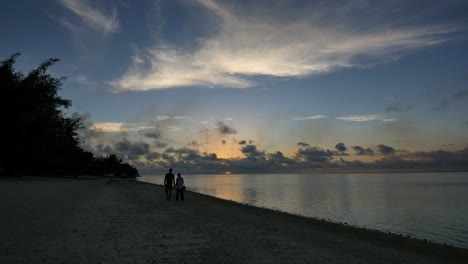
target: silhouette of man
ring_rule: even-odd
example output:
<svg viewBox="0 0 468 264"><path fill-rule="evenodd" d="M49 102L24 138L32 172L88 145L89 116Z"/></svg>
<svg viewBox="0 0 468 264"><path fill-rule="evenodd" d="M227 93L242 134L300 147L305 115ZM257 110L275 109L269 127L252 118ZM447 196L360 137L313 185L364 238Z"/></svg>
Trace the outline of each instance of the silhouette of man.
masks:
<svg viewBox="0 0 468 264"><path fill-rule="evenodd" d="M173 188L175 185L175 177L173 173L172 175L172 168L170 168L169 171L165 176L164 182L166 195L167 199L167 201L170 201L171 197L171 193Z"/></svg>

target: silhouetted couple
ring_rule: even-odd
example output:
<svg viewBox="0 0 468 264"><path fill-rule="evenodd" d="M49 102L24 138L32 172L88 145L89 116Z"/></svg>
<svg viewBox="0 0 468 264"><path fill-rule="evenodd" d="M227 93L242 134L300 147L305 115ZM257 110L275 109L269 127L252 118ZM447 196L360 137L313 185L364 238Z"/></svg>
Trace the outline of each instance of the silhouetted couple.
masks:
<svg viewBox="0 0 468 264"><path fill-rule="evenodd" d="M171 201L171 197L172 189L175 188L176 190L176 202L178 199L180 194L181 201L185 200L184 199L184 192L186 188L185 187L184 181L179 172L178 176L176 181L175 178L174 174L172 174L172 168L170 168L168 173L165 176L164 183L167 201Z"/></svg>

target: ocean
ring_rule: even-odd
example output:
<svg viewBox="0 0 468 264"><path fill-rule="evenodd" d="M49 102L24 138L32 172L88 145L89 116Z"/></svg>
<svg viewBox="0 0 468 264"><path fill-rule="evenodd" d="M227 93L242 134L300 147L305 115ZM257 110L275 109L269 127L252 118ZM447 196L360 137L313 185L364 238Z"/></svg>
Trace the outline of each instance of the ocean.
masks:
<svg viewBox="0 0 468 264"><path fill-rule="evenodd" d="M396 233L440 243L450 244L459 247L468 248L468 172L444 173L371 173L359 174L355 173L333 174L249 174L227 175L182 175L188 190L253 206L269 208L303 216L345 223L356 226ZM157 184L163 184L164 177L163 173L156 176L142 176L137 180Z"/></svg>

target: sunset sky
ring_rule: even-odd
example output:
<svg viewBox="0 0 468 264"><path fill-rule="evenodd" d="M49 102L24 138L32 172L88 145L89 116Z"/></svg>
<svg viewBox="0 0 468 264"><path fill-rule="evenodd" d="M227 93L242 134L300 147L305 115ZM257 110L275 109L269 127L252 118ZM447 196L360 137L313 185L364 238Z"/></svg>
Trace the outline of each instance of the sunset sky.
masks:
<svg viewBox="0 0 468 264"><path fill-rule="evenodd" d="M297 1L131 0L98 1L84 0L4 1L0 10L0 60L16 52L23 53L15 66L26 73L50 56L62 60L49 70L53 76L66 76L61 95L74 103L68 112L86 116L86 126L82 133L83 147L99 155L115 153L137 167L144 174L161 173L169 167L189 173L258 172L307 172L318 168L359 170L372 169L402 170L407 169L468 169L468 1L460 0L430 1Z"/></svg>

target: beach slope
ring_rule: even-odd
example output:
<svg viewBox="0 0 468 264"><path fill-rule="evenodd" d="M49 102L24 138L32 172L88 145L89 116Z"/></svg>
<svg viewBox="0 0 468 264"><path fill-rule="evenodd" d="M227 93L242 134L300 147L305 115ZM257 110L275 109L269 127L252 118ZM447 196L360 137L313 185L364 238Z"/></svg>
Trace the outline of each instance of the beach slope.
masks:
<svg viewBox="0 0 468 264"><path fill-rule="evenodd" d="M255 208L194 193L187 192L185 202L165 201L163 187L129 180L99 179L86 179L32 178L14 179L0 179L0 263L468 263L468 251L372 231L368 231L263 209Z"/></svg>

